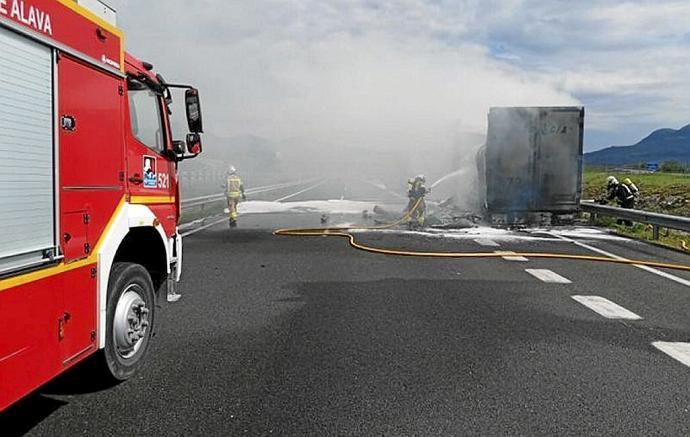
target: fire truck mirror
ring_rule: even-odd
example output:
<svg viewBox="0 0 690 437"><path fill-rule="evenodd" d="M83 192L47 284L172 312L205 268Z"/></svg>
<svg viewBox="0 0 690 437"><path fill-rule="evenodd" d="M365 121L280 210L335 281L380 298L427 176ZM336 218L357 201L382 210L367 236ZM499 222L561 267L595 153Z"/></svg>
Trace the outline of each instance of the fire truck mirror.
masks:
<svg viewBox="0 0 690 437"><path fill-rule="evenodd" d="M199 134L195 133L189 133L186 138L187 148L189 153L196 156L202 152L202 147L201 138Z"/></svg>
<svg viewBox="0 0 690 437"><path fill-rule="evenodd" d="M193 133L203 133L202 117L199 94L197 89L192 88L185 91L185 96L186 112L188 123L189 131Z"/></svg>

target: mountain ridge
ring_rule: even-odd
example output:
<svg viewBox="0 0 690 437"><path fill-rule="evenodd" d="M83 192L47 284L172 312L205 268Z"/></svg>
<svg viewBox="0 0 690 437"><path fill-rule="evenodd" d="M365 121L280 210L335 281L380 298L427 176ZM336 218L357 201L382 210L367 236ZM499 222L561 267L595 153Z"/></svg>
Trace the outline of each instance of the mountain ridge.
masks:
<svg viewBox="0 0 690 437"><path fill-rule="evenodd" d="M591 165L616 165L637 164L641 162L660 162L673 160L683 162L690 162L690 123L678 129L664 128L655 130L635 144L627 146L612 146L584 154L585 163Z"/></svg>

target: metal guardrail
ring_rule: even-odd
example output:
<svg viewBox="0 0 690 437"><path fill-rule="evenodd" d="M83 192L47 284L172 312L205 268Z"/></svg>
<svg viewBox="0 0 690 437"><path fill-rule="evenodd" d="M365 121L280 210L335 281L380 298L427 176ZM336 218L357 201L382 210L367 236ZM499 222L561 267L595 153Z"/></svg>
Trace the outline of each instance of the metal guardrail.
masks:
<svg viewBox="0 0 690 437"><path fill-rule="evenodd" d="M181 206L182 210L183 210L198 206L202 206L206 204L211 203L217 202L225 199L224 193L219 193L221 194L216 194L204 196L197 197L189 199L183 199L181 202Z"/></svg>
<svg viewBox="0 0 690 437"><path fill-rule="evenodd" d="M181 202L181 206L182 210L198 207L203 208L205 205L227 200L226 199L225 193L218 193L209 195L196 197L188 199L183 199ZM247 195L257 194L281 189L313 182L318 179L308 179L310 180L296 181L251 188L246 190Z"/></svg>
<svg viewBox="0 0 690 437"><path fill-rule="evenodd" d="M653 226L653 239L659 239L659 228L667 228L686 232L690 232L690 217L675 216L639 210L628 209L598 204L592 201L581 201L581 211L591 213L590 220L595 221L598 216L608 216L636 222L649 224Z"/></svg>

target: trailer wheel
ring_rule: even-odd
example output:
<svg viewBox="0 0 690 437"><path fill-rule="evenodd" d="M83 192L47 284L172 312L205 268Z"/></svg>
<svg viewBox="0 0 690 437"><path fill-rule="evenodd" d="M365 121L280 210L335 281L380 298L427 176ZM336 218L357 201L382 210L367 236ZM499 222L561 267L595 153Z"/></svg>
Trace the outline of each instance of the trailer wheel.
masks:
<svg viewBox="0 0 690 437"><path fill-rule="evenodd" d="M126 262L115 262L112 268L109 279L107 299L105 348L103 352L107 373L116 380L123 381L132 376L142 365L150 343L154 321L155 303L154 290L151 278L146 269L140 265Z"/></svg>

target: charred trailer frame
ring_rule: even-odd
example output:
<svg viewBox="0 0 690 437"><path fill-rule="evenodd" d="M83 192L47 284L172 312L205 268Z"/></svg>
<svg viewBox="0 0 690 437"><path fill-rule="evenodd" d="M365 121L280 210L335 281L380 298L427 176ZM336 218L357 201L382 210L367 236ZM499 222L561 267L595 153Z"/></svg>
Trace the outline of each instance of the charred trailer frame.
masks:
<svg viewBox="0 0 690 437"><path fill-rule="evenodd" d="M486 148L479 152L478 161L480 176L484 177L485 194L484 205L487 218L493 224L548 224L572 220L579 209L581 196L584 117L584 107L496 107L489 110Z"/></svg>

